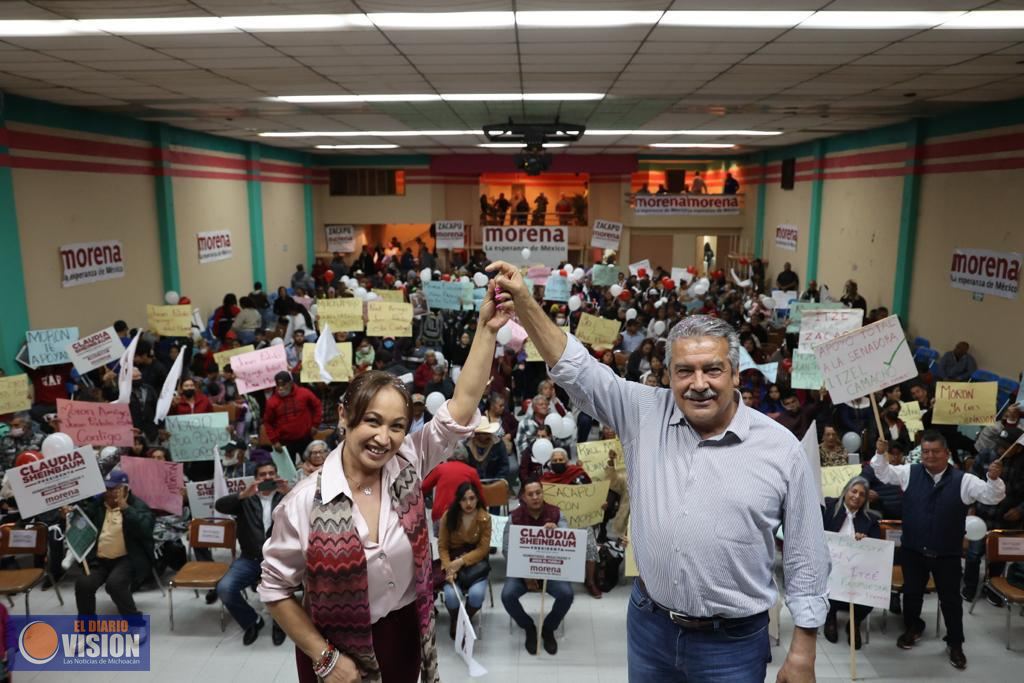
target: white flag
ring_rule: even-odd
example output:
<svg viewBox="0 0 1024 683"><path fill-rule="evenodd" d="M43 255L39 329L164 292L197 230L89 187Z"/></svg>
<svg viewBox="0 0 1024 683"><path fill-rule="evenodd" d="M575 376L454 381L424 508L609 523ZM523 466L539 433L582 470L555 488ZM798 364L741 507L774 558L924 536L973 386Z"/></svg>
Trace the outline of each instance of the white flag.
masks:
<svg viewBox="0 0 1024 683"><path fill-rule="evenodd" d="M134 366L133 362L137 344L142 331L138 331L123 353L119 362L120 366L118 383L119 387L119 394L115 403L120 403L127 404L130 402L132 383L132 378Z"/></svg>
<svg viewBox="0 0 1024 683"><path fill-rule="evenodd" d="M185 349L181 348L164 382L158 401L155 414L154 423L157 424L166 418L179 380L182 372L183 361L185 354Z"/></svg>
<svg viewBox="0 0 1024 683"><path fill-rule="evenodd" d="M216 500L229 494L224 473L220 451L216 446L213 447L214 459L214 506L211 506L213 517L229 517L231 516L216 512L215 505Z"/></svg>
<svg viewBox="0 0 1024 683"><path fill-rule="evenodd" d="M459 601L455 645L456 651L466 663L470 677L479 677L487 674L487 670L473 657L474 643L477 638L460 592L456 589Z"/></svg>
<svg viewBox="0 0 1024 683"><path fill-rule="evenodd" d="M331 383L333 379L328 369L329 362L340 355L339 351L328 324L324 324L316 343L314 357L319 366L321 376L324 382Z"/></svg>

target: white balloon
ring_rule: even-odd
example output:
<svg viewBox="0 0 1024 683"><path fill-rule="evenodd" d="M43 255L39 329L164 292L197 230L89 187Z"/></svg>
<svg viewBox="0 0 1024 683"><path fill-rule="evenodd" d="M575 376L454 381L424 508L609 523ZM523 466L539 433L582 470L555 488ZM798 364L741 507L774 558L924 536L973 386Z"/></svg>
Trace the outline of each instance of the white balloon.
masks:
<svg viewBox="0 0 1024 683"><path fill-rule="evenodd" d="M504 326L499 329L496 335L496 342L504 346L511 340L512 336L512 331L507 322Z"/></svg>
<svg viewBox="0 0 1024 683"><path fill-rule="evenodd" d="M169 305L178 305L180 298L179 293L173 290L170 290L165 293L164 301Z"/></svg>
<svg viewBox="0 0 1024 683"><path fill-rule="evenodd" d="M575 280L582 280L585 276L585 272L583 268L577 267L573 272L573 276Z"/></svg>
<svg viewBox="0 0 1024 683"><path fill-rule="evenodd" d="M55 432L45 437L41 446L41 451L45 457L52 457L56 455L68 452L74 449L74 443L72 439L68 434L61 432Z"/></svg>
<svg viewBox="0 0 1024 683"><path fill-rule="evenodd" d="M574 266L570 263L566 263L566 264L562 266L562 269L570 273L574 272Z"/></svg>
<svg viewBox="0 0 1024 683"><path fill-rule="evenodd" d="M666 324L663 320L659 320L654 323L653 329L656 335L660 335L664 333L666 328Z"/></svg>
<svg viewBox="0 0 1024 683"><path fill-rule="evenodd" d="M626 313L626 320L634 320L637 316L637 312L635 308L629 308Z"/></svg>
<svg viewBox="0 0 1024 683"><path fill-rule="evenodd" d="M987 533L987 528L985 523L981 518L971 515L966 517L965 524L965 529L966 537L971 541L978 541L984 539Z"/></svg>
<svg viewBox="0 0 1024 683"><path fill-rule="evenodd" d="M270 343L270 345L275 346L284 344L284 340L279 337L275 337L277 338L272 339Z"/></svg>
<svg viewBox="0 0 1024 683"><path fill-rule="evenodd" d="M477 272L473 277L474 284L478 287L486 287L488 283L488 278L486 274L481 272Z"/></svg>
<svg viewBox="0 0 1024 683"><path fill-rule="evenodd" d="M562 438L560 433L562 430L562 416L556 411L552 411L546 416L544 421L545 425L551 429L553 435L557 438Z"/></svg>
<svg viewBox="0 0 1024 683"><path fill-rule="evenodd" d="M459 278L459 282L466 283L470 282L470 278L466 275L464 275Z"/></svg>
<svg viewBox="0 0 1024 683"><path fill-rule="evenodd" d="M848 453L855 453L859 451L862 442L860 435L855 432L848 432L842 436L842 444Z"/></svg>
<svg viewBox="0 0 1024 683"><path fill-rule="evenodd" d="M703 283L699 282L691 287L690 291L697 296L701 296L705 295L708 291L710 285Z"/></svg>
<svg viewBox="0 0 1024 683"><path fill-rule="evenodd" d="M614 284L608 289L613 297L617 297L622 293L622 288L619 284Z"/></svg>
<svg viewBox="0 0 1024 683"><path fill-rule="evenodd" d="M420 273L420 277L422 281L427 282L432 279L432 274L430 268L423 268Z"/></svg>
<svg viewBox="0 0 1024 683"><path fill-rule="evenodd" d="M366 289L362 287L357 287L354 292L355 296L361 299L366 300L367 295L368 293Z"/></svg>
<svg viewBox="0 0 1024 683"><path fill-rule="evenodd" d="M581 298L577 295L569 298L568 303L568 307L570 311L574 311L578 310L581 306Z"/></svg>
<svg viewBox="0 0 1024 683"><path fill-rule="evenodd" d="M766 295L761 295L761 302L764 307L768 309L773 309L776 307L776 303L774 299L770 296Z"/></svg>
<svg viewBox="0 0 1024 683"><path fill-rule="evenodd" d="M554 448L552 442L545 438L540 438L535 440L531 450L533 461L543 466L549 461Z"/></svg>
<svg viewBox="0 0 1024 683"><path fill-rule="evenodd" d="M570 415L562 416L562 435L558 438L569 438L573 436L577 428L575 420Z"/></svg>
<svg viewBox="0 0 1024 683"><path fill-rule="evenodd" d="M531 252L529 248L524 248L521 253L522 256L524 260L528 260L530 258Z"/></svg>
<svg viewBox="0 0 1024 683"><path fill-rule="evenodd" d="M435 391L428 395L425 400L425 407L432 415L436 415L439 410L446 400L442 393Z"/></svg>
<svg viewBox="0 0 1024 683"><path fill-rule="evenodd" d="M394 284L395 288L398 289L402 288L406 285L400 280L396 280Z"/></svg>
<svg viewBox="0 0 1024 683"><path fill-rule="evenodd" d="M438 365L446 367L447 362L443 354L439 351L435 351L434 354L436 361Z"/></svg>

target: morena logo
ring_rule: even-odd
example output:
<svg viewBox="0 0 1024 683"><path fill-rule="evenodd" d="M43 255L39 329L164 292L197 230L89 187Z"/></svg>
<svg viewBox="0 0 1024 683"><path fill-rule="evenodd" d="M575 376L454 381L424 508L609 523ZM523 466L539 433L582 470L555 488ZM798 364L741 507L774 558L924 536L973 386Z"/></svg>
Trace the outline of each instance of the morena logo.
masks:
<svg viewBox="0 0 1024 683"><path fill-rule="evenodd" d="M41 665L47 663L55 657L58 651L59 640L57 632L51 624L41 621L31 621L21 631L18 638L18 647L21 655L27 661L36 665Z"/></svg>

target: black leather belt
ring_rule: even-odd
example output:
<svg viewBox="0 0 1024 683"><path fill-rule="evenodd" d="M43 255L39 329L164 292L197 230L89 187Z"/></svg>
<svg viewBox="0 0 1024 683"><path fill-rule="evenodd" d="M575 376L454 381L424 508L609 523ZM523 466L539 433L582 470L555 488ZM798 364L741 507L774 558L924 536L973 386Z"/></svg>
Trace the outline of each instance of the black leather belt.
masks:
<svg viewBox="0 0 1024 683"><path fill-rule="evenodd" d="M728 618L720 616L704 617L694 617L668 608L653 600L650 596L643 581L638 578L636 583L651 602L655 612L668 617L670 621L681 628L689 630L707 630L714 631L726 626L737 626L747 622L765 617L767 611L746 617Z"/></svg>

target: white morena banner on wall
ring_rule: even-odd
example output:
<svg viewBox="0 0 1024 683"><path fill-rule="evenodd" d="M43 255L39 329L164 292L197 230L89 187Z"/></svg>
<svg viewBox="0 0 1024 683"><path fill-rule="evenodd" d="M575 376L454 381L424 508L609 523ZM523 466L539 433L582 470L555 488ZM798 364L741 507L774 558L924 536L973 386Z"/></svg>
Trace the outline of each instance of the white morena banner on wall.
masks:
<svg viewBox="0 0 1024 683"><path fill-rule="evenodd" d="M621 238L623 227L623 223L601 220L595 220L592 230L591 246L597 248L618 250Z"/></svg>
<svg viewBox="0 0 1024 683"><path fill-rule="evenodd" d="M465 229L464 222L460 220L452 220L448 221L435 221L436 248L441 249L461 249L465 248Z"/></svg>
<svg viewBox="0 0 1024 683"><path fill-rule="evenodd" d="M798 231L797 226L789 224L781 224L776 227L776 233L775 242L776 246L782 249L793 251L797 249Z"/></svg>
<svg viewBox="0 0 1024 683"><path fill-rule="evenodd" d="M587 529L567 529L561 528L551 529L540 527L510 525L508 554L507 575L512 577L580 582L584 580L586 556Z"/></svg>
<svg viewBox="0 0 1024 683"><path fill-rule="evenodd" d="M327 246L327 250L331 252L351 253L355 251L355 230L353 225L336 225L330 224L325 226L325 230Z"/></svg>
<svg viewBox="0 0 1024 683"><path fill-rule="evenodd" d="M124 277L125 267L123 247L119 240L102 241L61 245L59 250L62 267L62 287L71 287L106 280Z"/></svg>
<svg viewBox="0 0 1024 683"><path fill-rule="evenodd" d="M232 257L231 230L219 230L221 231L202 232L196 233L199 263L206 263L229 259Z"/></svg>
<svg viewBox="0 0 1024 683"><path fill-rule="evenodd" d="M501 260L516 264L527 263L531 265L541 264L553 267L557 266L568 258L568 226L531 226L483 226L484 252L490 261ZM530 249L529 258L524 258L523 249Z"/></svg>
<svg viewBox="0 0 1024 683"><path fill-rule="evenodd" d="M634 215L737 215L741 213L742 204L741 198L735 195L712 195L666 194L650 195L636 194L634 202Z"/></svg>
<svg viewBox="0 0 1024 683"><path fill-rule="evenodd" d="M1014 300L1018 296L1022 259L1022 254L1014 252L999 252L969 249L955 249L953 253L950 272L950 282L952 287L982 294L989 294Z"/></svg>

